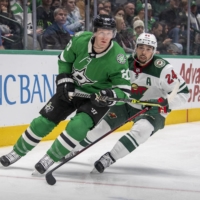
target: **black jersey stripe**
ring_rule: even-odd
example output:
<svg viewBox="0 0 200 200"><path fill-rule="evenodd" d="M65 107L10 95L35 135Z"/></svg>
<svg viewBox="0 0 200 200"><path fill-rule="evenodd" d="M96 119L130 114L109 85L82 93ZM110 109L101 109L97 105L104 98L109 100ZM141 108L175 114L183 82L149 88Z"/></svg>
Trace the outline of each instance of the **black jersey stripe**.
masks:
<svg viewBox="0 0 200 200"><path fill-rule="evenodd" d="M29 140L35 143L39 143L41 141L34 138L29 134L27 130L26 129L25 134Z"/></svg>
<svg viewBox="0 0 200 200"><path fill-rule="evenodd" d="M120 88L121 90L125 92L130 94L131 92L131 90L122 88Z"/></svg>
<svg viewBox="0 0 200 200"><path fill-rule="evenodd" d="M76 145L71 141L62 133L61 132L60 136L67 144L73 148L75 148Z"/></svg>

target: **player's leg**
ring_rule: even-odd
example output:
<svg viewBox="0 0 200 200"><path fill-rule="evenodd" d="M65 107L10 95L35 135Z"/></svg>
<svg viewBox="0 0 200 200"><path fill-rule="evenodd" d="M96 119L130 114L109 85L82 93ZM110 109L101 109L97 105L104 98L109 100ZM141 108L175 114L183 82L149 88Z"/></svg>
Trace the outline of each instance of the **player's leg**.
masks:
<svg viewBox="0 0 200 200"><path fill-rule="evenodd" d="M128 112L127 111L127 105L125 104L117 106L112 106L107 114L93 129L88 132L86 137L77 145L75 147L65 158L69 157L73 155L78 151L86 147L105 134L118 126L123 123L130 117Z"/></svg>
<svg viewBox="0 0 200 200"><path fill-rule="evenodd" d="M51 132L59 122L63 120L70 114L75 110L73 107L66 102L61 100L56 96L58 95L54 95L46 105L42 108L40 112L41 116L38 117L34 119L33 120L30 125L24 132L17 141L13 148L13 150L8 154L1 157L0 160L1 164L6 167L14 163L22 157L24 156L30 151L40 142L42 138Z"/></svg>
<svg viewBox="0 0 200 200"><path fill-rule="evenodd" d="M110 109L107 107L98 107L91 104L90 100L87 100L87 101L84 105L80 106L78 110L76 115L71 119L66 128L57 138L54 142L51 147L47 152L47 153L35 166L36 170L40 173L43 174L53 163L58 161L71 151L77 144L85 138L88 131L99 122L108 111Z"/></svg>
<svg viewBox="0 0 200 200"><path fill-rule="evenodd" d="M164 128L165 118L163 117L159 114L152 115L151 113L147 113L140 116L135 119L135 123L134 125L128 133L120 138L114 146L113 149L105 154L98 160L94 164L97 171L101 173L105 170L104 169L108 167L119 159L124 157L129 154L136 149L139 145L143 143L154 133L158 130Z"/></svg>

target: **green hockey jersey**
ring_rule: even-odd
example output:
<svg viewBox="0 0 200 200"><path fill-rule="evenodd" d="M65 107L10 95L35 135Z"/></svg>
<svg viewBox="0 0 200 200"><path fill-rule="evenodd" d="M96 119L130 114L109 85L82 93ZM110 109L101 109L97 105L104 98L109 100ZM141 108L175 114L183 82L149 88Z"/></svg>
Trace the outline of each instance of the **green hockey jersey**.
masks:
<svg viewBox="0 0 200 200"><path fill-rule="evenodd" d="M61 58L58 62L59 68L59 73L71 73L75 82L77 91L80 91L91 94L107 88L112 88L115 92L117 97L121 98L125 98L129 97L130 89L130 78L127 59L124 51L116 42L112 41L109 47L102 53L98 54L92 53L92 45L93 33L89 32L79 32L73 37L59 57Z"/></svg>
<svg viewBox="0 0 200 200"><path fill-rule="evenodd" d="M172 92L177 82L179 81L179 88L178 93L175 97L173 101L169 103L169 109L175 109L180 107L178 106L184 105L189 96L189 91L187 86L185 82L181 76L177 73L175 71L173 67L169 62L162 58L158 56L154 56L152 60L146 66L140 67L138 63L134 59L131 55L128 59L130 72L131 84L131 97L139 100L143 100L156 99L160 97L167 98L166 96ZM133 106L136 107L138 106Z"/></svg>

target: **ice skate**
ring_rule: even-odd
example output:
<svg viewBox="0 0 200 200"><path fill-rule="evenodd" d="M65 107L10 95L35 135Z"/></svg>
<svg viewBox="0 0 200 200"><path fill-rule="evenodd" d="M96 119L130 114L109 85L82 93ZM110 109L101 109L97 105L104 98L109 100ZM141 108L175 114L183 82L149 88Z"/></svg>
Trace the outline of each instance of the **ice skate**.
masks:
<svg viewBox="0 0 200 200"><path fill-rule="evenodd" d="M95 167L92 171L91 173L95 173L97 170L99 173L103 173L105 169L106 168L108 167L115 162L115 159L111 156L110 152L105 153L99 160L98 160L94 163L94 167Z"/></svg>
<svg viewBox="0 0 200 200"><path fill-rule="evenodd" d="M13 149L10 153L1 157L0 156L0 161L3 166L6 167L7 167L19 160L21 157L22 156L19 156Z"/></svg>
<svg viewBox="0 0 200 200"><path fill-rule="evenodd" d="M36 171L40 173L40 174L44 174L47 170L48 168L54 164L54 162L46 153L45 156L37 163L36 163L35 167Z"/></svg>

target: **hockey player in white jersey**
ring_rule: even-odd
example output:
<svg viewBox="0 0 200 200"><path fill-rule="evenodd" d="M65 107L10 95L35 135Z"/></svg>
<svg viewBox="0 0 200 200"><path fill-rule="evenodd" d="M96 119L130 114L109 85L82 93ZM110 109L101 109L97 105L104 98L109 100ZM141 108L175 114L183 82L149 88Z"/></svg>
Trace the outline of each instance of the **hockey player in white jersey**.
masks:
<svg viewBox="0 0 200 200"><path fill-rule="evenodd" d="M129 67L132 87L131 94L131 98L134 98L138 100L145 100L153 102L161 102L165 99L171 98L163 108L153 107L145 113L134 119L134 124L130 131L119 139L110 152L105 153L100 159L95 162L94 167L100 174L108 167L119 159L124 157L132 152L157 131L164 128L165 124L165 120L170 111L179 107L186 103L189 97L189 91L187 85L180 75L176 73L174 67L169 62L155 54L157 45L156 39L154 35L147 33L143 33L137 38L136 47L133 55L129 57ZM130 117L139 112L142 108L141 106L134 104L124 104L124 105L112 107L106 116L96 128L89 132L86 139L79 144L83 147L88 145L106 133L124 122ZM176 92L174 88L177 88L177 84L179 86ZM170 93L175 93L175 95L170 95Z"/></svg>

